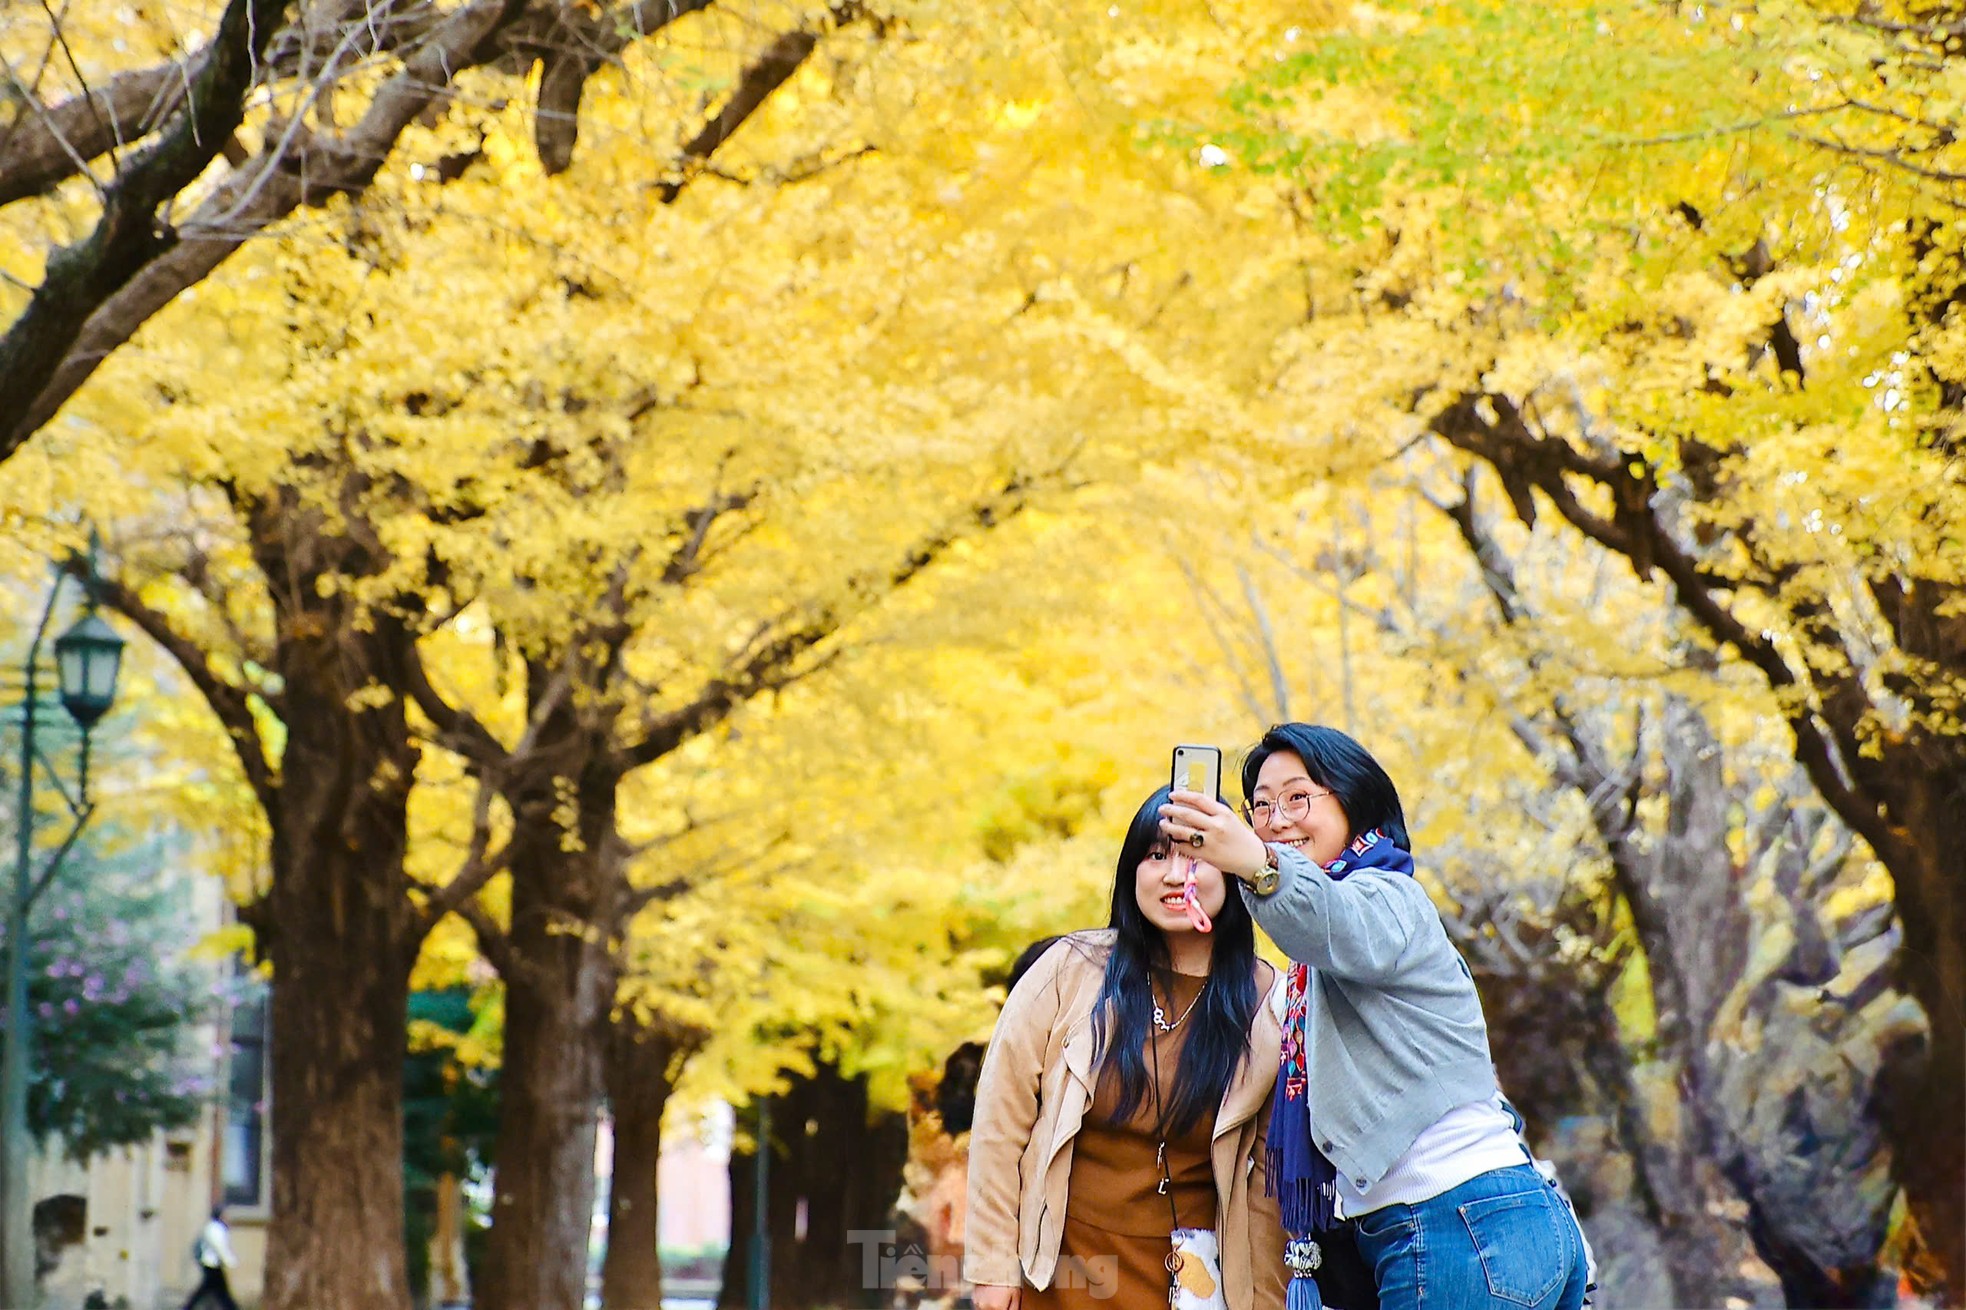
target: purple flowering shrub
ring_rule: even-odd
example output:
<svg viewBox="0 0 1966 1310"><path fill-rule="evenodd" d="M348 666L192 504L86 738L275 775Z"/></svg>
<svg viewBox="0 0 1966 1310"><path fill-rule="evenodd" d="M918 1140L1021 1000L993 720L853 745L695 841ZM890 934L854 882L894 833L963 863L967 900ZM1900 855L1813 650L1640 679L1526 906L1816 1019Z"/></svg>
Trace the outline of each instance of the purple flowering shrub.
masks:
<svg viewBox="0 0 1966 1310"><path fill-rule="evenodd" d="M28 1119L37 1138L59 1137L66 1153L78 1160L148 1140L156 1131L191 1126L216 1092L216 1063L199 1041L199 1027L219 1000L212 965L194 966L183 957L199 936L179 898L158 887L155 874L134 876L112 872L77 850L57 883L34 909L29 992L33 1040Z"/></svg>

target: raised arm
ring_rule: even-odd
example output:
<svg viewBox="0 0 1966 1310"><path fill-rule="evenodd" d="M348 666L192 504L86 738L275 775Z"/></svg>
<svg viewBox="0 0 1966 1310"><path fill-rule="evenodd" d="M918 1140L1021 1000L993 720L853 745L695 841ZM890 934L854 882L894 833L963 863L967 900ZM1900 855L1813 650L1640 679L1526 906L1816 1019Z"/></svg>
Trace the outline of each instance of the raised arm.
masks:
<svg viewBox="0 0 1966 1310"><path fill-rule="evenodd" d="M1413 940L1438 916L1423 888L1408 875L1361 870L1342 880L1333 879L1308 858L1290 847L1278 847L1279 884L1273 893L1261 897L1244 884L1243 895L1258 923L1291 958L1338 978L1381 985L1395 978Z"/></svg>

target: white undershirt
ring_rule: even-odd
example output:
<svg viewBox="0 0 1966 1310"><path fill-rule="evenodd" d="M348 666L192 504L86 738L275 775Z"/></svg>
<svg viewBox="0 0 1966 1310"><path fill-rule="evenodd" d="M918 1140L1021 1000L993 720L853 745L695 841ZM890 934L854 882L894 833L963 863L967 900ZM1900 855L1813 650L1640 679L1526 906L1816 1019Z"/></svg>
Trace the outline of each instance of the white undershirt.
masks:
<svg viewBox="0 0 1966 1310"><path fill-rule="evenodd" d="M1340 1217L1357 1216L1395 1203L1416 1204L1434 1198L1482 1174L1529 1162L1513 1120L1498 1095L1490 1100L1466 1103L1451 1110L1423 1131L1381 1179L1365 1188L1354 1187L1353 1180L1342 1175L1337 1180L1337 1212Z"/></svg>

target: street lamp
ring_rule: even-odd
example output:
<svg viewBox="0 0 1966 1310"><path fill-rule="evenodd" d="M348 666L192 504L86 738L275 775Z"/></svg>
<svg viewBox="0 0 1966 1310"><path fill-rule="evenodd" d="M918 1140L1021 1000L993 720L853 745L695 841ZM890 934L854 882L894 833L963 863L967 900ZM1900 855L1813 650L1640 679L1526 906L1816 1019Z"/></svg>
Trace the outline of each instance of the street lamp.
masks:
<svg viewBox="0 0 1966 1310"><path fill-rule="evenodd" d="M86 735L109 709L113 700L124 642L97 613L93 594L84 616L55 642L61 700Z"/></svg>
<svg viewBox="0 0 1966 1310"><path fill-rule="evenodd" d="M77 788L71 793L52 764L39 753L35 742L42 646L64 582L72 569L58 571L25 659L17 806L17 847L14 882L6 919L7 985L4 1051L0 1051L0 1299L7 1310L26 1310L34 1304L35 1260L28 1168L32 1150L27 1114L32 1029L27 997L31 908L48 886L94 810L88 789L90 732L112 704L124 643L97 613L97 580L94 540L82 565L86 607L83 617L54 642L59 698L82 732ZM36 765L45 770L73 819L61 844L37 874L33 864L34 780Z"/></svg>

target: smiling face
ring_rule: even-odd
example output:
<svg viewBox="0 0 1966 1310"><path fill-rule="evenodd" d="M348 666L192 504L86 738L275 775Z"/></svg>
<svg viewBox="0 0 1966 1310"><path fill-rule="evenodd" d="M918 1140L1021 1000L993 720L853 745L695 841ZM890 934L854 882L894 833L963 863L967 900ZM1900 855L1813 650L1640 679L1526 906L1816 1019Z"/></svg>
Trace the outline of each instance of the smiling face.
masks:
<svg viewBox="0 0 1966 1310"><path fill-rule="evenodd" d="M1205 861L1188 857L1174 850L1163 841L1152 845L1137 867L1135 879L1135 899L1148 922L1170 938L1182 935L1197 935L1197 931L1187 915L1183 894L1189 866L1195 871L1197 900L1206 914L1213 918L1221 914L1226 897L1226 884L1222 872Z"/></svg>
<svg viewBox="0 0 1966 1310"><path fill-rule="evenodd" d="M1251 799L1253 805L1268 807L1267 818L1259 808L1253 823L1257 835L1266 841L1295 847L1321 866L1328 864L1343 852L1351 840L1350 820L1336 795L1310 778L1302 757L1291 751L1275 751L1263 761Z"/></svg>

